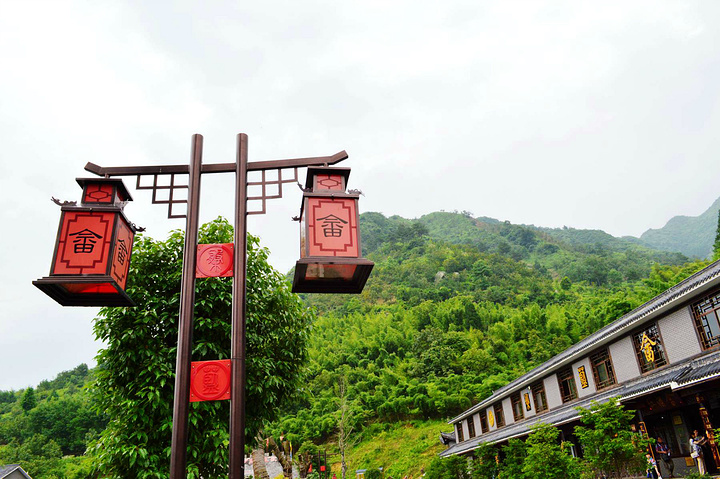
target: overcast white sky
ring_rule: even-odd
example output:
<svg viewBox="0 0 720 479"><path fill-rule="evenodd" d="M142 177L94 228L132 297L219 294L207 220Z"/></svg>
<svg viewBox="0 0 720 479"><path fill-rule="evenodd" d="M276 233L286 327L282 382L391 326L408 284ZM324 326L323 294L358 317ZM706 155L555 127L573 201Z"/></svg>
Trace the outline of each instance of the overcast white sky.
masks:
<svg viewBox="0 0 720 479"><path fill-rule="evenodd" d="M512 222L554 227L598 228L620 237L660 227L675 214L700 215L718 196L720 129L720 1L459 1L247 1L169 2L0 0L0 299L0 389L24 388L84 362L91 364L100 344L93 340L91 321L98 309L62 308L30 284L48 273L60 211L49 199L78 200L81 192L73 178L91 176L82 170L88 160L103 166L187 163L192 133L205 135L204 162L234 162L236 133L250 135L250 161L349 153L350 187L364 190L360 210L414 218L436 210L464 210ZM299 209L300 191L292 188L286 198L270 203L266 217L252 217L248 227L271 249L274 265L285 272L292 266L298 251L297 224L289 220ZM183 220L167 220L165 207L151 205L149 192L134 192L135 201L125 209L129 218L160 239L171 229L184 227ZM203 178L202 218L232 217L232 175Z"/></svg>

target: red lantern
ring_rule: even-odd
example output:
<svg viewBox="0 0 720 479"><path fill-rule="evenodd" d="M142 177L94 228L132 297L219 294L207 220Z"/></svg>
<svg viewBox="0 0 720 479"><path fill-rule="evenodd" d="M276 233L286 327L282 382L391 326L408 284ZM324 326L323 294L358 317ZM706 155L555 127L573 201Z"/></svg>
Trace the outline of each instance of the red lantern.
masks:
<svg viewBox="0 0 720 479"><path fill-rule="evenodd" d="M309 167L300 218L301 228L301 258L296 264L292 292L315 293L360 293L364 286L374 265L371 261L361 257L358 204L359 193L346 193L350 168Z"/></svg>
<svg viewBox="0 0 720 479"><path fill-rule="evenodd" d="M124 289L126 284L136 227L128 221L123 212L124 205L132 199L122 180L109 178L89 179L80 178L76 180L83 189L81 205L69 204L63 205L56 244L49 276L32 283L63 306L133 306L134 302L129 298Z"/></svg>

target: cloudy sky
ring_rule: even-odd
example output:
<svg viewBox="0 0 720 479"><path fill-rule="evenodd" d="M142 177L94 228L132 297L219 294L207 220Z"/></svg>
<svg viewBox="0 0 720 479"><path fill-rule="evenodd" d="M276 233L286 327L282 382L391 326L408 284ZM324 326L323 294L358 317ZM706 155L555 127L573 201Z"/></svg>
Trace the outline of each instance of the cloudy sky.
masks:
<svg viewBox="0 0 720 479"><path fill-rule="evenodd" d="M187 163L192 133L205 135L204 162L234 162L236 133L248 133L251 161L349 153L350 187L363 189L360 209L413 218L436 210L463 210L516 223L602 229L618 237L660 227L673 215L700 215L718 196L720 129L720 1L519 1L509 0L387 1L244 1L173 2L0 0L0 286L0 389L24 388L84 362L91 364L100 345L91 335L95 308L62 308L30 284L48 273L60 210L49 199L79 200L76 177L91 176L82 169L89 161L105 166ZM299 208L300 190L290 189L282 200L274 200L266 217L252 216L248 227L271 249L273 265L285 272L292 266L298 251L297 225L289 220ZM151 205L147 192L134 192L135 201L125 209L128 217L158 239L185 223L167 219L164 207ZM232 175L214 175L203 179L202 220L232 215Z"/></svg>

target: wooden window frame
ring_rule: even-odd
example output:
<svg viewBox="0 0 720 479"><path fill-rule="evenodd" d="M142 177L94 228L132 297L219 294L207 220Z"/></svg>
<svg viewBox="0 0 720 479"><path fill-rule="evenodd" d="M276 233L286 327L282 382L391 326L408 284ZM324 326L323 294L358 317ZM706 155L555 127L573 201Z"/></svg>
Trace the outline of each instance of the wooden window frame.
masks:
<svg viewBox="0 0 720 479"><path fill-rule="evenodd" d="M690 307L699 341L702 349L705 350L714 349L720 347L720 334L713 336L708 336L711 328L705 326L708 322L707 317L714 312L720 327L720 291L716 291L706 296L700 300L692 304ZM706 310L701 310L701 305L709 302L710 309Z"/></svg>
<svg viewBox="0 0 720 479"><path fill-rule="evenodd" d="M489 429L487 418L487 414L485 410L483 409L479 414L481 429L482 433L486 433L490 430Z"/></svg>
<svg viewBox="0 0 720 479"><path fill-rule="evenodd" d="M493 410L495 417L496 428L500 428L505 426L505 422L504 413L502 402L499 402L493 405Z"/></svg>
<svg viewBox="0 0 720 479"><path fill-rule="evenodd" d="M572 367L568 367L557 372L556 374L560 391L562 403L566 403L572 401L578 398L578 392ZM564 384L566 381L569 389L567 392Z"/></svg>
<svg viewBox="0 0 720 479"><path fill-rule="evenodd" d="M595 382L596 390L602 390L617 384L617 380L611 358L610 353L608 348L603 348L590 355L589 358ZM597 370L599 364L605 364L608 380L606 381L600 381Z"/></svg>
<svg viewBox="0 0 720 479"><path fill-rule="evenodd" d="M514 421L517 422L524 419L524 405L522 402L520 391L511 396L511 402ZM519 414L517 413L519 409Z"/></svg>
<svg viewBox="0 0 720 479"><path fill-rule="evenodd" d="M470 439L476 437L476 433L475 429L473 416L470 416L467 420L469 434L468 435L468 439Z"/></svg>
<svg viewBox="0 0 720 479"><path fill-rule="evenodd" d="M532 397L535 408L536 415L549 409L548 407L547 398L544 386L544 382L542 380L535 383L531 386ZM537 397L539 392L541 396L542 400L542 404L538 404Z"/></svg>
<svg viewBox="0 0 720 479"><path fill-rule="evenodd" d="M463 422L464 421L461 421L457 423L458 439L458 443L463 442L464 442Z"/></svg>

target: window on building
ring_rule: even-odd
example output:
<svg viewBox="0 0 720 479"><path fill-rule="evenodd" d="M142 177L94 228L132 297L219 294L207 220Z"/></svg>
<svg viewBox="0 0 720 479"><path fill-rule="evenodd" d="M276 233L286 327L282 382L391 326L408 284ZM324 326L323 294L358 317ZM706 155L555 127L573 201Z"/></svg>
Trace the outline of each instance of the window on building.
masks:
<svg viewBox="0 0 720 479"><path fill-rule="evenodd" d="M612 385L616 383L616 380L611 360L607 349L603 349L590 356L590 361L592 366L595 383L598 390Z"/></svg>
<svg viewBox="0 0 720 479"><path fill-rule="evenodd" d="M520 393L519 392L511 396L511 401L514 420L516 422L524 418L523 405L521 401Z"/></svg>
<svg viewBox="0 0 720 479"><path fill-rule="evenodd" d="M496 427L499 428L505 426L504 413L502 403L496 403L493 408L496 421Z"/></svg>
<svg viewBox="0 0 720 479"><path fill-rule="evenodd" d="M666 365L667 362L661 337L656 323L653 323L644 329L633 334L632 338L641 372L646 372Z"/></svg>
<svg viewBox="0 0 720 479"><path fill-rule="evenodd" d="M544 411L548 409L545 391L543 382L539 380L539 382L532 385L531 388L536 412L538 413Z"/></svg>
<svg viewBox="0 0 720 479"><path fill-rule="evenodd" d="M574 378L572 368L567 368L557 373L557 376L560 390L563 403L569 402L577 398L577 390Z"/></svg>
<svg viewBox="0 0 720 479"><path fill-rule="evenodd" d="M462 422L463 421L461 421L456 424L457 428L458 438L458 442L462 442L465 440L464 437Z"/></svg>
<svg viewBox="0 0 720 479"><path fill-rule="evenodd" d="M468 429L469 433L468 436L469 439L475 437L476 435L473 416L467 419Z"/></svg>
<svg viewBox="0 0 720 479"><path fill-rule="evenodd" d="M480 418L480 422L482 433L487 433L489 430L487 418L487 414L485 410L484 410L479 413Z"/></svg>
<svg viewBox="0 0 720 479"><path fill-rule="evenodd" d="M720 344L720 292L717 292L692 305L693 314L703 350Z"/></svg>

